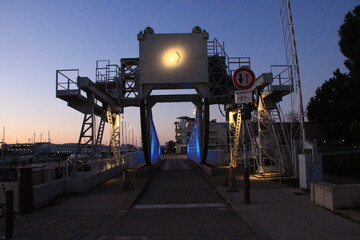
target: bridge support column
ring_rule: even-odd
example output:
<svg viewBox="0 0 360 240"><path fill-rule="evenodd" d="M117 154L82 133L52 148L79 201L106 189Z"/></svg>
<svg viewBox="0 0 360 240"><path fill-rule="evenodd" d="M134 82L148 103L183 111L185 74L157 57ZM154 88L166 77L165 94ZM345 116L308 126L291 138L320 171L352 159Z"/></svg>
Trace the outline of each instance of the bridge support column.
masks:
<svg viewBox="0 0 360 240"><path fill-rule="evenodd" d="M113 155L113 158L117 160L120 158L120 148L119 150L120 144L120 117L119 113L113 113L112 114L111 109L108 109L106 113L108 125L109 125L110 133L110 141L111 151Z"/></svg>
<svg viewBox="0 0 360 240"><path fill-rule="evenodd" d="M209 114L209 102L208 98L204 98L203 105L203 111L201 125L202 125L201 130L202 128L202 149L201 162L204 163L206 162L208 151L209 133L209 123L210 119Z"/></svg>
<svg viewBox="0 0 360 240"><path fill-rule="evenodd" d="M151 166L150 151L150 140L149 136L150 130L150 120L151 108L149 112L149 110L145 101L145 99L141 99L140 103L140 107L141 127L141 131L143 147L143 150L145 162L147 166Z"/></svg>
<svg viewBox="0 0 360 240"><path fill-rule="evenodd" d="M87 93L87 97L89 101L86 107L86 112L85 112L81 130L79 139L76 153L75 158L75 162L79 161L78 160L78 155L84 150L86 146L90 144L91 148L91 159L94 159L95 134L95 126L94 128L95 120L94 107L95 95L92 93Z"/></svg>

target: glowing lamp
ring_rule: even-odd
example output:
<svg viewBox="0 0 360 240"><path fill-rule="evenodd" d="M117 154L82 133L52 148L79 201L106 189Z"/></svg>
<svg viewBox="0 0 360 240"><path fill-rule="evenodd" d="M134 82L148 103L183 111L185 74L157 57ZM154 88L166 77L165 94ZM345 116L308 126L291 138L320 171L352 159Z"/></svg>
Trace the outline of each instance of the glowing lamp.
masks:
<svg viewBox="0 0 360 240"><path fill-rule="evenodd" d="M169 62L173 64L178 63L180 59L180 54L176 51L177 52L173 51L175 52L171 52L168 57Z"/></svg>

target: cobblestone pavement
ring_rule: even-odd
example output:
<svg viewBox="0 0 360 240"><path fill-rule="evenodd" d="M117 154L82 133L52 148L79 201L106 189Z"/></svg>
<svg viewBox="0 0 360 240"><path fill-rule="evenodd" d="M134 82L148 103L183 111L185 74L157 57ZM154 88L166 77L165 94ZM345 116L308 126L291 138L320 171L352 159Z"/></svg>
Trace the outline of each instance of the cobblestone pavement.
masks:
<svg viewBox="0 0 360 240"><path fill-rule="evenodd" d="M257 239L254 233L240 216L235 213L210 187L198 172L188 165L186 160L166 160L154 176L150 183L132 209L124 210L134 196L134 192L129 193L122 190L122 181L121 177L114 178L86 193L57 198L50 204L28 215L18 216L15 224L14 239L47 239L92 239L97 240L174 239ZM135 182L135 189L141 188L147 179L140 179ZM3 236L4 226L4 219L0 219L0 232Z"/></svg>
<svg viewBox="0 0 360 240"><path fill-rule="evenodd" d="M57 198L49 204L28 215L17 216L17 220L14 223L14 239L33 239L42 239L46 240L53 239L84 239L90 233L114 217L128 204L129 197L133 194L122 191L122 178L118 176L93 189L86 193L76 194ZM4 219L0 219L0 236L4 236ZM143 184L139 180L135 186Z"/></svg>

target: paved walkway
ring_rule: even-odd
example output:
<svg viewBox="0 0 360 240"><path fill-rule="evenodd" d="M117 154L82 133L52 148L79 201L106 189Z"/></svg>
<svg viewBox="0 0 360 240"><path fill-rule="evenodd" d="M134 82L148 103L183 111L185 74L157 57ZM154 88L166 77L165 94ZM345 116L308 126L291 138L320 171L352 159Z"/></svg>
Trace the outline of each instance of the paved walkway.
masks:
<svg viewBox="0 0 360 240"><path fill-rule="evenodd" d="M238 192L228 192L221 185L225 177L212 177L212 180L217 183L218 191L222 193L230 202L233 207L237 212L251 227L266 239L287 240L302 240L306 239L327 240L360 240L360 224L349 220L315 204L310 201L310 194L299 189L290 187L275 181L267 180L263 179L251 178L251 203L246 205L243 201L242 180L239 176L237 179L237 185L240 191Z"/></svg>
<svg viewBox="0 0 360 240"><path fill-rule="evenodd" d="M225 200L217 196L216 192L207 185L201 176L200 169L197 173L182 160L171 160L166 162L153 178L148 186L134 205L132 204L147 182L148 178L141 178L134 181L136 191L130 192L124 192L122 186L122 180L120 176L110 180L86 193L57 198L54 202L28 215L19 216L15 224L14 239L94 239L98 240L149 239L219 239L304 240L322 239L331 240L358 240L360 235L360 224L351 221L333 213L310 202L310 195L299 190L273 181L251 178L251 204L242 203L243 196L241 179L237 177L238 192L228 191L222 186L226 177L207 177L212 186L229 202L235 211L223 204ZM0 219L0 236L3 235L4 219Z"/></svg>
<svg viewBox="0 0 360 240"><path fill-rule="evenodd" d="M136 191L130 192L124 192L122 188L122 177L117 177L91 190L87 193L58 198L47 206L28 215L19 216L15 224L14 239L67 239L109 240L114 239L120 240L127 239L209 239L236 239L253 240L257 239L255 234L238 214L212 189L199 172L189 165L187 160L167 160L162 164L134 206L132 204L147 181L146 177L134 182ZM4 220L0 219L0 229L4 229Z"/></svg>
<svg viewBox="0 0 360 240"><path fill-rule="evenodd" d="M54 240L59 239L63 240L78 239L83 239L96 229L110 221L121 211L128 208L134 200L138 194L138 191L128 192L124 191L122 185L122 177L118 176L91 190L85 193L78 194L57 198L52 202L46 206L28 215L17 216L17 220L14 224L14 239L35 240ZM135 184L136 189L140 189L146 181L146 179L139 179ZM4 219L0 219L0 237L4 235Z"/></svg>

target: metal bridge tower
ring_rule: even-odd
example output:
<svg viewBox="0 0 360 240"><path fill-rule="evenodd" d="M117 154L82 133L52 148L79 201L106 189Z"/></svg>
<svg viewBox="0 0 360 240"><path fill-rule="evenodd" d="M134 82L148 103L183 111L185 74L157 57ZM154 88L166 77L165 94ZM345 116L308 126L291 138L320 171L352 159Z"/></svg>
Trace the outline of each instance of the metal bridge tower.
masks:
<svg viewBox="0 0 360 240"><path fill-rule="evenodd" d="M229 123L230 166L235 167L239 164L243 164L244 156L249 156L253 168L260 173L274 172L291 175L294 173L295 159L294 150L290 147L292 136L285 125L279 104L283 97L293 92L292 67L287 65L283 66L271 66L271 73L265 73L256 78L254 88L250 92L251 100L246 110L236 103L235 96L236 88L232 82L233 74L241 68L250 69L250 57L230 57L225 53L224 45L219 43L217 39L208 40L209 34L196 25L190 33L155 34L152 28L148 27L137 35L139 43L140 54L139 58L122 58L119 66L107 60L98 60L96 66L96 81L92 82L88 77L79 77L79 69L57 70L56 89L56 96L67 102L69 106L84 114L84 119L78 145L78 154L88 150L91 159L94 158L102 140L105 122L107 122L110 130L110 150L114 158L120 159L120 115L126 107L132 106L140 108L141 130L145 163L148 167L160 159L160 146L152 116L152 108L155 104L163 102L192 102L196 108L196 121L188 146L188 155L190 159L198 163L205 163L207 158L209 131L209 106L214 104L223 105L228 114L227 119ZM197 94L155 95L152 91L164 89L195 89ZM241 147L245 141L249 144L249 149ZM97 127L95 118L101 118ZM249 118L251 111L253 117Z"/></svg>
<svg viewBox="0 0 360 240"><path fill-rule="evenodd" d="M306 139L304 124L304 115L302 95L300 75L298 58L295 37L295 33L293 25L293 21L291 9L290 0L278 0L279 5L281 22L282 26L284 42L286 58L286 64L292 67L292 72L290 72L290 76L295 80L295 94L292 94L291 99L292 111L299 115L300 125L299 130L300 132L301 146ZM295 133L292 130L292 134L297 134Z"/></svg>

